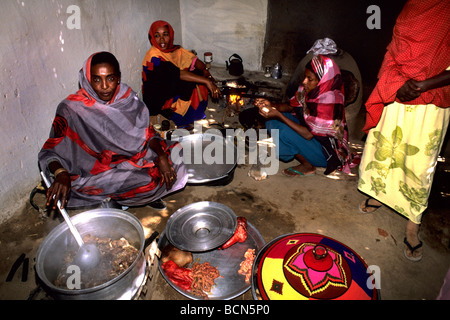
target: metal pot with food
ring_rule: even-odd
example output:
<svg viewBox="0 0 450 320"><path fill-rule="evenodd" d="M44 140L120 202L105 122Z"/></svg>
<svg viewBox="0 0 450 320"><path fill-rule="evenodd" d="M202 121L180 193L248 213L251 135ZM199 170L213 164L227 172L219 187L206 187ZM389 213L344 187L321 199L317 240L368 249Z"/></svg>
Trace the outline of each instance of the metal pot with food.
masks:
<svg viewBox="0 0 450 320"><path fill-rule="evenodd" d="M98 264L89 270L85 270L76 265L74 258L78 251L78 245L66 224L62 223L51 231L41 244L38 250L36 258L36 272L45 290L55 299L74 300L109 300L120 299L127 300L135 298L145 280L146 268L146 260L144 255L145 243L144 230L138 218L123 210L107 208L100 208L83 212L73 216L71 220L81 234L85 243L91 243L97 246L101 254L101 258Z"/></svg>

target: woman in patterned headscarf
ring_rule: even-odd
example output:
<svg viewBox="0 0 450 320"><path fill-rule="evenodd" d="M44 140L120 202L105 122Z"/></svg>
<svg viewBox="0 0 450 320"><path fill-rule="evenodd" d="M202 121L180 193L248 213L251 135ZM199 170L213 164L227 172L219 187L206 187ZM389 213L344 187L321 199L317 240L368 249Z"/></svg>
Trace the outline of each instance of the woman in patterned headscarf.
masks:
<svg viewBox="0 0 450 320"><path fill-rule="evenodd" d="M47 204L56 208L56 204L59 199L62 205L72 208L110 204L110 200L124 206L137 206L149 204L156 209L164 208L161 197L184 187L187 181L187 176L184 164L173 156L180 156L182 151L179 144L163 140L150 125L148 109L131 88L121 81L119 64L114 56L106 51L89 56L79 74L80 91L69 96L58 105L50 135L38 156L40 168L52 182L47 194Z"/></svg>
<svg viewBox="0 0 450 320"><path fill-rule="evenodd" d="M174 31L170 24L162 20L152 23L149 32L149 39L152 46L147 52L143 61L142 85L143 99L150 111L150 116L161 114L172 121L179 127L187 126L197 120L203 119L208 100L208 90L214 99L218 99L220 93L213 78L202 61L198 59L196 55L180 46L173 44L174 38Z"/></svg>
<svg viewBox="0 0 450 320"><path fill-rule="evenodd" d="M261 115L272 120L266 121L266 128L270 130L279 130L279 142L277 146L277 152L280 160L288 162L294 158L298 160L301 164L281 171L288 176L303 176L315 174L316 167L327 167L324 174L328 174L339 168L345 172L349 172L349 159L348 134L344 111L344 96L342 92L342 81L339 68L331 58L321 55L317 55L305 66L305 77L295 96L290 99L290 104L274 104L265 99L256 99L255 104L260 110Z"/></svg>

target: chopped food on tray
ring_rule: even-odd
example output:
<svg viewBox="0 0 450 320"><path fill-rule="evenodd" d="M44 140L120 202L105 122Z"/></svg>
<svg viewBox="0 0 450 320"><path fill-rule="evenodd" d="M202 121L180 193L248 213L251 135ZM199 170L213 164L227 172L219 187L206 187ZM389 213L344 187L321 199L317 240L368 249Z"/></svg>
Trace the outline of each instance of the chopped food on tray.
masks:
<svg viewBox="0 0 450 320"><path fill-rule="evenodd" d="M207 293L210 293L213 285L216 278L221 277L221 276L217 268L210 265L208 261L201 264L199 263L194 263L192 270L193 274L193 281L191 285L191 291L194 295L203 297L205 299L209 298L208 297Z"/></svg>
<svg viewBox="0 0 450 320"><path fill-rule="evenodd" d="M221 276L217 268L210 265L210 262L198 263L193 263L192 269L178 266L173 260L168 260L161 265L161 266L169 280L180 288L185 291L190 291L193 295L208 299L208 293L211 293L212 288L215 283L215 279Z"/></svg>
<svg viewBox="0 0 450 320"><path fill-rule="evenodd" d="M245 276L245 282L250 284L250 280L253 262L255 257L255 249L253 249L249 248L244 254L244 256L245 260L240 263L240 268L238 272L240 274Z"/></svg>

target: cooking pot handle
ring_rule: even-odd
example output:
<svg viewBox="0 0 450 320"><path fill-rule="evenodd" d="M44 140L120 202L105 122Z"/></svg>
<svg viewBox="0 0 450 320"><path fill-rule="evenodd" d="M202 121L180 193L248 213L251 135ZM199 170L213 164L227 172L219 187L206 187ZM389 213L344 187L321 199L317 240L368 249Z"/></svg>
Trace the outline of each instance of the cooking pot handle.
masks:
<svg viewBox="0 0 450 320"><path fill-rule="evenodd" d="M154 231L151 236L147 239L145 241L144 246L144 250L150 245L159 234L157 231Z"/></svg>
<svg viewBox="0 0 450 320"><path fill-rule="evenodd" d="M238 58L242 63L242 59L238 54L234 53L234 54L230 56L229 60L231 63L231 58L234 57Z"/></svg>
<svg viewBox="0 0 450 320"><path fill-rule="evenodd" d="M156 242L153 246L152 243L153 245L155 238L160 234L156 231L146 240L145 241L144 246L144 250L143 250L147 263L147 267L150 271L152 274L155 269L150 266L153 266L157 264L155 264L156 258L160 257L161 253Z"/></svg>

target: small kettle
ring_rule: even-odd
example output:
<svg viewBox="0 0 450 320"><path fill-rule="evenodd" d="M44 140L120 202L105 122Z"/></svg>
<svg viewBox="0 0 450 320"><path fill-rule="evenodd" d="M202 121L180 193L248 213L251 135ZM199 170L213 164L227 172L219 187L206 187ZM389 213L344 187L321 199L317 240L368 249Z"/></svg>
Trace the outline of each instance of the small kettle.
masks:
<svg viewBox="0 0 450 320"><path fill-rule="evenodd" d="M229 61L226 61L226 68L229 72L229 74L235 76L239 76L243 74L244 70L243 71L243 66L242 59L238 54L234 53L234 54L230 56Z"/></svg>
<svg viewBox="0 0 450 320"><path fill-rule="evenodd" d="M282 69L280 64L278 63L276 63L272 69L272 78L277 79L281 78L282 76Z"/></svg>

